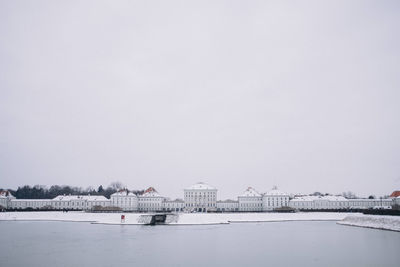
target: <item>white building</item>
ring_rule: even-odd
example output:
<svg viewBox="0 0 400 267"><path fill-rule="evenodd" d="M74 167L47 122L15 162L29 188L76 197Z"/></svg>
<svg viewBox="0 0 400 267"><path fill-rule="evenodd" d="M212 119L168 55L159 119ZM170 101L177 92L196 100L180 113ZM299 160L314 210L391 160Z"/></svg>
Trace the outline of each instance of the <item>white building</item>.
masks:
<svg viewBox="0 0 400 267"><path fill-rule="evenodd" d="M239 196L237 201L233 200L217 201L217 188L204 183L198 183L188 188L184 189L184 200L178 199L174 200L170 200L162 196L152 187L148 188L143 194L139 196L126 190L122 190L111 195L110 200L103 196L63 195L58 196L53 199L17 199L7 191L0 191L0 209L13 209L22 210L26 209L43 210L90 210L96 207L110 207L109 211L114 207L118 207L125 211L134 211L151 212L164 211L173 212L190 211L205 212L209 211L232 212L238 211L249 212L272 211L279 208L289 206L295 209L302 210L331 210L360 209L389 209L395 204L400 205L400 191L394 191L389 199L347 199L342 196L334 196L330 195L320 196L301 196L293 197L290 201L288 194L279 190L275 187L270 191L262 195L250 186L243 194Z"/></svg>
<svg viewBox="0 0 400 267"><path fill-rule="evenodd" d="M248 187L242 195L238 196L238 207L239 211L244 211L248 212L253 211L261 211L263 210L263 206L262 195L256 191L256 190L251 187Z"/></svg>
<svg viewBox="0 0 400 267"><path fill-rule="evenodd" d="M3 209L9 208L8 207L8 201L7 197L0 195L0 210Z"/></svg>
<svg viewBox="0 0 400 267"><path fill-rule="evenodd" d="M289 201L289 207L296 209L303 210L309 210L314 209L314 201L316 198L316 196L299 196L294 198Z"/></svg>
<svg viewBox="0 0 400 267"><path fill-rule="evenodd" d="M89 210L93 208L98 206L101 207L107 207L111 206L111 201L103 196L93 195L61 195L54 198L53 201L55 201L55 208L57 209L80 210Z"/></svg>
<svg viewBox="0 0 400 267"><path fill-rule="evenodd" d="M380 208L388 208L392 206L393 205L393 201L390 199L349 199L349 208L352 209L361 209Z"/></svg>
<svg viewBox="0 0 400 267"><path fill-rule="evenodd" d="M285 207L289 205L289 194L286 193L277 189L277 187L272 187L274 188L270 191L264 194L262 198L263 208L264 211L271 211L277 208Z"/></svg>
<svg viewBox="0 0 400 267"><path fill-rule="evenodd" d="M0 191L0 210L3 209L7 209L10 205L11 200L13 200L16 198L8 191Z"/></svg>
<svg viewBox="0 0 400 267"><path fill-rule="evenodd" d="M400 196L396 197L392 199L393 203L393 205L399 205L400 207Z"/></svg>
<svg viewBox="0 0 400 267"><path fill-rule="evenodd" d="M54 206L55 202L51 199L13 199L9 204L9 208L14 209L46 209L44 208L50 209L54 209Z"/></svg>
<svg viewBox="0 0 400 267"><path fill-rule="evenodd" d="M391 199L347 199L342 196L335 196L327 195L325 196L306 196L296 197L289 201L289 206L296 209L303 210L326 210L331 209L335 210L342 209L360 209L383 208L390 208L393 203Z"/></svg>
<svg viewBox="0 0 400 267"><path fill-rule="evenodd" d="M155 212L156 211L162 211L163 209L163 202L164 202L166 198L161 196L153 187L149 187L142 195L139 195L138 200L138 205L139 211L145 211L143 212L151 211Z"/></svg>
<svg viewBox="0 0 400 267"><path fill-rule="evenodd" d="M127 190L121 190L111 195L111 204L112 206L121 208L124 211L137 211L138 209L138 198L135 193L130 192Z"/></svg>
<svg viewBox="0 0 400 267"><path fill-rule="evenodd" d="M295 197L289 201L289 206L296 209L306 210L325 209L347 209L349 206L349 200L341 196L302 196L300 197Z"/></svg>
<svg viewBox="0 0 400 267"><path fill-rule="evenodd" d="M237 201L232 200L228 199L228 200L221 201L217 201L217 211L222 212L234 212L239 211L239 202Z"/></svg>
<svg viewBox="0 0 400 267"><path fill-rule="evenodd" d="M185 189L184 190L184 195L185 209L191 211L207 212L208 211L216 211L217 207L216 205L217 199L217 189L214 187L204 183L200 182Z"/></svg>
<svg viewBox="0 0 400 267"><path fill-rule="evenodd" d="M83 196L79 195L61 195L51 199L13 199L10 203L9 208L14 209L25 209L29 208L34 209L39 209L74 210L88 210L96 206L100 206L105 207L111 205L111 201L103 196L92 196L88 195Z"/></svg>
<svg viewBox="0 0 400 267"><path fill-rule="evenodd" d="M178 212L180 212L184 210L185 206L185 204L183 200L182 199L168 200L166 199L163 203L163 211Z"/></svg>

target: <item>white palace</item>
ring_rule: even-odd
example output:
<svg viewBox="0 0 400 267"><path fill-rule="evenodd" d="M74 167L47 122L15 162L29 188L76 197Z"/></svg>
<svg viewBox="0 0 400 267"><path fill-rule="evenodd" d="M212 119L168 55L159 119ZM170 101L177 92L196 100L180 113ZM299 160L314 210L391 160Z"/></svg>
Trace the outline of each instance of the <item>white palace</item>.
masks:
<svg viewBox="0 0 400 267"><path fill-rule="evenodd" d="M153 187L148 188L143 194L137 195L127 190L121 190L111 195L110 200L103 196L83 195L61 195L51 199L17 199L7 191L0 191L0 209L21 210L27 209L42 210L92 210L98 208L116 208L123 211L142 212L156 212L161 211L180 212L264 212L277 210L289 207L298 210L340 210L357 209L380 208L390 208L394 205L400 205L400 196L383 199L348 199L341 196L334 196L330 195L322 196L291 196L275 187L271 190L264 193L260 193L250 186L235 200L217 200L217 189L210 185L201 182L184 189L184 199L178 199L172 200L159 194Z"/></svg>

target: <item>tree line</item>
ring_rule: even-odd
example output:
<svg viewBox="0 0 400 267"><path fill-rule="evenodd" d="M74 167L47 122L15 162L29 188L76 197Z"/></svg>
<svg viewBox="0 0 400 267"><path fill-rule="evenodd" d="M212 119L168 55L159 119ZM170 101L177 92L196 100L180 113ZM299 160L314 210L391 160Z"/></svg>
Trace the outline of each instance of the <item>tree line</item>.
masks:
<svg viewBox="0 0 400 267"><path fill-rule="evenodd" d="M0 189L0 191L7 190L14 196L18 199L51 199L59 195L101 195L107 198L110 198L111 194L121 190L127 190L126 186L119 182L112 182L109 186L105 188L101 185L96 189L93 187L89 187L85 189L81 187L77 187L65 185L53 185L49 187L41 185L36 185L32 186L26 185L17 187L17 190L9 189ZM131 192L138 194L142 194L145 190L128 190Z"/></svg>

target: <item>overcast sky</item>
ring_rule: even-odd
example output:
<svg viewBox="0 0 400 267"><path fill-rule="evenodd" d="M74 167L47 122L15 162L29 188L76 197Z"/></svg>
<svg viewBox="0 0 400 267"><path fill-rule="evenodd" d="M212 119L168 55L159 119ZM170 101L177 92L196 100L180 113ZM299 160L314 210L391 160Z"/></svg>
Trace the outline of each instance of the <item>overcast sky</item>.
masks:
<svg viewBox="0 0 400 267"><path fill-rule="evenodd" d="M261 192L269 191L275 185L290 193L310 193L316 191L335 193L351 190L361 196L389 194L400 186L400 1L104 1L12 1L0 0L0 187L11 188L26 184L90 186L106 185L118 180L132 189L143 189L152 185L164 196L183 197L183 188L201 180L217 187L220 199L234 198L251 185Z"/></svg>

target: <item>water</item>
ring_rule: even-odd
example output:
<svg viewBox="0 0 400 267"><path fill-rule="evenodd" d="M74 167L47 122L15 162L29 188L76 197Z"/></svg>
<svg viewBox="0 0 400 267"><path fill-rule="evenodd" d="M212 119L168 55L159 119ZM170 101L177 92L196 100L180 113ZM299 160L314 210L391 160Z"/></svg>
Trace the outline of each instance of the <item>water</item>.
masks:
<svg viewBox="0 0 400 267"><path fill-rule="evenodd" d="M201 226L139 226L99 225L87 223L55 222L0 222L0 266L94 266L98 267L103 266L400 266L400 233L338 225L334 222L296 222L250 223L223 225Z"/></svg>

